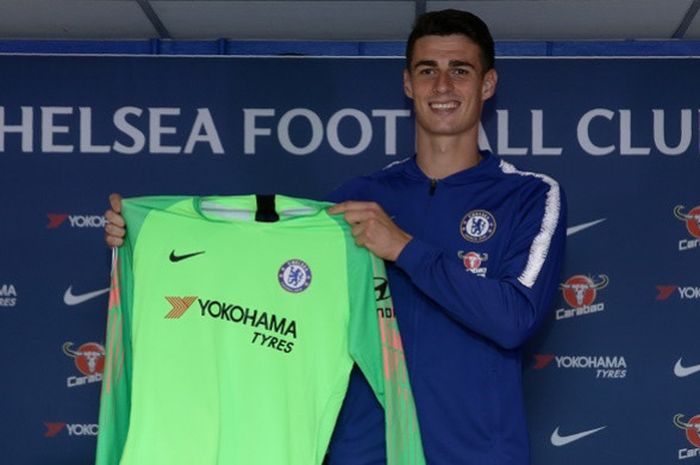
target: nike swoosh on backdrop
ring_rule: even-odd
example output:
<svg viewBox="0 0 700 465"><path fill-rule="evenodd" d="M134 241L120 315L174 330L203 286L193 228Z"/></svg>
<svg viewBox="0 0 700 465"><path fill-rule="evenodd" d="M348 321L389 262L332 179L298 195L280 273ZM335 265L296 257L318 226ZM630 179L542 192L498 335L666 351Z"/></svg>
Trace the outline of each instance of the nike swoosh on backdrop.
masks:
<svg viewBox="0 0 700 465"><path fill-rule="evenodd" d="M180 255L176 255L174 249L170 254L169 258L171 262L176 262L189 258L205 253L205 251L202 251L188 254Z"/></svg>
<svg viewBox="0 0 700 465"><path fill-rule="evenodd" d="M684 377L700 372L700 364L686 367L682 366L682 356L676 363L674 367L674 374L678 377Z"/></svg>
<svg viewBox="0 0 700 465"><path fill-rule="evenodd" d="M598 428L564 436L559 436L559 426L555 429L551 436L551 444L558 447L563 446L593 434L607 427L603 426Z"/></svg>
<svg viewBox="0 0 700 465"><path fill-rule="evenodd" d="M602 218L591 222L585 223L571 227L567 228L567 236L570 236L591 227L596 225L606 220L606 218Z"/></svg>
<svg viewBox="0 0 700 465"><path fill-rule="evenodd" d="M108 292L110 287L78 295L74 295L72 291L72 287L70 285L64 294L64 303L69 306L77 305L99 296Z"/></svg>

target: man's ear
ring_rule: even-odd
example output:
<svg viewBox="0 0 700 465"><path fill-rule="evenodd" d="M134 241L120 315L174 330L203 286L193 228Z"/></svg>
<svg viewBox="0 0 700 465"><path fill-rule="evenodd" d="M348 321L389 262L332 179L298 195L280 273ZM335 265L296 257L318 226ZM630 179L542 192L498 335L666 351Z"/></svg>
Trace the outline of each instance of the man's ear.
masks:
<svg viewBox="0 0 700 465"><path fill-rule="evenodd" d="M407 97L411 99L413 99L413 91L411 77L410 73L408 70L404 70L403 73L403 84L404 92Z"/></svg>
<svg viewBox="0 0 700 465"><path fill-rule="evenodd" d="M482 100L487 100L495 94L498 78L496 70L492 68L485 73L482 85Z"/></svg>

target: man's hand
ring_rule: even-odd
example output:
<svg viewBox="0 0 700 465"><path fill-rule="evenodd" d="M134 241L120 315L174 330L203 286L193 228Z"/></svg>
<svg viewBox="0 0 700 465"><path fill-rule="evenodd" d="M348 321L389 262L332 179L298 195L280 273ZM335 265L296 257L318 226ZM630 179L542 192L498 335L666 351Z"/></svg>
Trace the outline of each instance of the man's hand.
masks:
<svg viewBox="0 0 700 465"><path fill-rule="evenodd" d="M113 247L119 247L125 243L123 239L126 233L126 227L124 218L121 216L122 204L122 199L120 195L116 193L112 193L109 198L111 208L105 212L107 223L105 227L105 240L108 246Z"/></svg>
<svg viewBox="0 0 700 465"><path fill-rule="evenodd" d="M367 248L380 258L391 261L395 261L405 246L412 238L411 236L397 226L377 203L372 202L346 201L333 206L328 209L329 214L344 214L344 218L352 227L352 234L357 244Z"/></svg>

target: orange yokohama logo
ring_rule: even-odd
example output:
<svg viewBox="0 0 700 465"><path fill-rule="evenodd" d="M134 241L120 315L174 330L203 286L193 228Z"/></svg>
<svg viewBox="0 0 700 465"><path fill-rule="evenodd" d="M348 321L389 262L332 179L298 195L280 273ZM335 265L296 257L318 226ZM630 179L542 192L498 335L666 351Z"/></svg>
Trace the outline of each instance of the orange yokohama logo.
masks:
<svg viewBox="0 0 700 465"><path fill-rule="evenodd" d="M67 424L64 422L43 422L47 429L44 433L44 437L54 437L60 433Z"/></svg>
<svg viewBox="0 0 700 465"><path fill-rule="evenodd" d="M189 308L192 304L197 298L196 296L174 297L166 296L165 299L172 305L172 309L170 311L165 317L167 319L177 319L181 317Z"/></svg>

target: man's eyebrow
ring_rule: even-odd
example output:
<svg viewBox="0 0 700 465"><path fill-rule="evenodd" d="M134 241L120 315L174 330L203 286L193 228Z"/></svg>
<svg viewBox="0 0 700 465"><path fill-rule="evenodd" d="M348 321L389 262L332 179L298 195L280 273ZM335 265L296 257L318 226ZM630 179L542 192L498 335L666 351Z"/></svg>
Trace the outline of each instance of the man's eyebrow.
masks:
<svg viewBox="0 0 700 465"><path fill-rule="evenodd" d="M414 69L419 67L422 66L437 67L437 61L433 60L421 60L416 62L413 66Z"/></svg>
<svg viewBox="0 0 700 465"><path fill-rule="evenodd" d="M476 68L473 64L467 61L459 60L450 60L449 62L449 66L452 67L465 67Z"/></svg>
<svg viewBox="0 0 700 465"><path fill-rule="evenodd" d="M447 64L451 67L467 67L471 68L476 69L476 66L471 63L467 61L461 60L450 60ZM436 60L421 60L414 63L413 68L415 69L421 66L432 67L437 67L438 65Z"/></svg>

